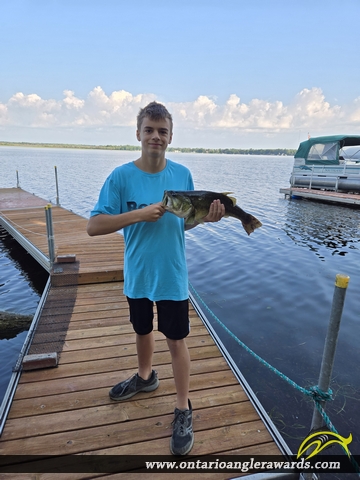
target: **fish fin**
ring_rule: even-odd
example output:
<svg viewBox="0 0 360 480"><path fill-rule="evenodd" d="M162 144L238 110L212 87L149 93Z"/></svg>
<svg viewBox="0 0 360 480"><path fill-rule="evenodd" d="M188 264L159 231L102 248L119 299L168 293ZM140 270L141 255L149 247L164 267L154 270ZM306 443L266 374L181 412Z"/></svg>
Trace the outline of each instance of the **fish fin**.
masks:
<svg viewBox="0 0 360 480"><path fill-rule="evenodd" d="M222 192L222 194L228 196L229 199L230 198L233 204L233 206L235 206L237 202L236 198L234 197L229 196L230 195L234 192Z"/></svg>
<svg viewBox="0 0 360 480"><path fill-rule="evenodd" d="M250 214L248 214L248 217L246 221L242 221L242 224L247 234L250 235L256 229L261 227L262 225L262 223L255 217Z"/></svg>
<svg viewBox="0 0 360 480"><path fill-rule="evenodd" d="M185 221L185 225L193 225L195 222L196 221L194 213L193 212L189 214Z"/></svg>

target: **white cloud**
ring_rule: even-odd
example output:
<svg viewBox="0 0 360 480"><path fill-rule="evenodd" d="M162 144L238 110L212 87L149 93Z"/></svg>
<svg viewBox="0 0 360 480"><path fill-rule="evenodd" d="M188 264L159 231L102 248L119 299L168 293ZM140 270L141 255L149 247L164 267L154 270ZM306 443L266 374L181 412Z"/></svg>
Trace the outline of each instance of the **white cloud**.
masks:
<svg viewBox="0 0 360 480"><path fill-rule="evenodd" d="M79 110L83 108L85 103L85 101L77 98L74 96L74 92L70 90L64 90L63 94L65 95L63 102L66 108L71 109Z"/></svg>
<svg viewBox="0 0 360 480"><path fill-rule="evenodd" d="M11 126L28 125L33 127L44 126L52 126L58 124L58 118L56 115L60 109L60 104L54 100L44 100L36 94L23 95L20 91L10 98L7 104L0 104L0 119L2 118L1 124L7 126ZM1 117L1 111L6 111L5 115Z"/></svg>
<svg viewBox="0 0 360 480"><path fill-rule="evenodd" d="M223 106L218 105L213 108L211 112L210 125L220 128L232 128L243 129L247 131L262 129L275 132L282 130L308 127L316 125L318 127L325 126L335 118L338 119L341 114L341 107L337 106L331 107L329 103L325 101L324 95L320 89L314 88L310 90L304 89L298 94L290 105L286 106L281 101L269 102L265 100L257 99L253 99L247 104L242 103L238 95L232 94ZM205 104L204 99L201 104ZM193 105L196 107L196 101Z"/></svg>
<svg viewBox="0 0 360 480"><path fill-rule="evenodd" d="M250 131L256 129L266 129L277 130L280 128L287 128L288 122L287 109L283 107L282 102L278 101L272 103L258 99L251 100L248 105L241 103L240 98L235 95L231 95L225 105L221 110L221 116L217 122L217 126L224 128L238 128Z"/></svg>
<svg viewBox="0 0 360 480"><path fill-rule="evenodd" d="M331 107L329 103L325 101L325 97L320 88L312 88L311 90L307 89L303 89L295 98L294 101L289 110L297 124L305 124L305 126L313 126L314 122L323 126L327 125L329 122L333 121L333 119L342 115L342 111L341 107L336 105Z"/></svg>
<svg viewBox="0 0 360 480"><path fill-rule="evenodd" d="M319 130L339 125L339 120L347 118L347 121L353 120L359 126L360 101L350 109L351 113L345 114L345 109L337 105L332 106L326 100L320 88L304 89L298 93L289 105L285 105L280 101L271 102L256 98L251 100L248 104L242 103L240 98L235 94L231 94L224 105L217 105L211 98L200 96L195 102L183 104L172 104L174 116L178 121L177 125L196 128L200 128L204 126L221 129L232 129L250 132L262 130L271 133L297 129L315 129Z"/></svg>
<svg viewBox="0 0 360 480"><path fill-rule="evenodd" d="M0 119L1 125L12 126L42 127L103 126L124 126L135 125L135 121L139 108L155 99L155 95L149 94L142 94L134 96L130 93L123 90L114 92L108 97L101 87L95 87L88 95L86 99L77 98L72 90L63 90L64 99L58 101L51 99L46 100L35 94L24 95L21 91L12 96L6 104L0 104Z"/></svg>
<svg viewBox="0 0 360 480"><path fill-rule="evenodd" d="M123 90L112 92L110 96L106 95L102 88L98 86L91 91L85 104L83 110L86 114L86 117L91 125L102 125L133 126L135 122L139 109L155 99L155 95L149 94L141 94L134 96L130 93Z"/></svg>
<svg viewBox="0 0 360 480"><path fill-rule="evenodd" d="M199 96L194 102L170 103L167 106L173 116L177 126L178 127L182 125L189 126L193 128L199 128L211 126L214 118L216 118L217 110L218 107L212 99L206 96Z"/></svg>
<svg viewBox="0 0 360 480"><path fill-rule="evenodd" d="M224 104L219 104L215 98L202 95L191 102L168 103L167 105L174 117L176 129L192 129L199 130L208 129L220 131L261 132L266 135L275 133L302 130L322 131L333 128L332 134L338 132L341 126L355 130L360 128L360 96L349 106L331 105L320 88L315 88L301 90L287 106L281 100L271 101L255 98L245 104L237 94L231 94ZM97 86L84 98L78 98L72 90L63 90L63 100L43 99L35 93L27 95L19 92L12 96L7 103L0 103L0 125L7 127L31 127L52 128L56 127L87 128L134 127L137 114L140 108L157 98L155 94L142 94L134 95L124 90L114 91L108 96L101 87Z"/></svg>

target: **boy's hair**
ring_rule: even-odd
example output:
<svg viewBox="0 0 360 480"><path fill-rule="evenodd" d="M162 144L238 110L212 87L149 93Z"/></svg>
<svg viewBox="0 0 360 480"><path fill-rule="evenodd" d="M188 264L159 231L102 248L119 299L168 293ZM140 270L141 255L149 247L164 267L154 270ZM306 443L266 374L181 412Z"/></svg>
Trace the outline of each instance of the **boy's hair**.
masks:
<svg viewBox="0 0 360 480"><path fill-rule="evenodd" d="M165 106L161 104L154 101L150 103L139 111L137 118L137 127L138 131L140 131L142 123L145 117L149 117L152 120L157 121L162 120L169 119L172 133L173 125L172 116L168 111Z"/></svg>

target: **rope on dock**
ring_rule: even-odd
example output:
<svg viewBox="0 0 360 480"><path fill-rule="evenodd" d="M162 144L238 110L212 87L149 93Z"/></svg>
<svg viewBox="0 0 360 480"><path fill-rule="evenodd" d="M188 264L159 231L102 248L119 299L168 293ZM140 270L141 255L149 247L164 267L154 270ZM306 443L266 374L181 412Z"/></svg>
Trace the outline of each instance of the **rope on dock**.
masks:
<svg viewBox="0 0 360 480"><path fill-rule="evenodd" d="M211 315L222 328L243 348L262 364L293 387L305 395L313 399L315 405L327 426L332 432L338 434L336 429L320 403L322 401L332 400L333 398L331 388L326 392L322 391L317 385L313 386L308 389L300 386L284 374L270 364L253 351L236 336L215 314L208 306L200 296L189 280L189 286L200 301ZM349 450L347 451L342 447L346 454L349 458L352 465L360 477L360 467Z"/></svg>
<svg viewBox="0 0 360 480"><path fill-rule="evenodd" d="M3 217L14 226L18 228L19 230L30 233L34 235L42 236L46 237L47 235L45 232L44 234L35 232L32 230L27 229L24 227L16 223L2 212L0 212L1 216Z"/></svg>

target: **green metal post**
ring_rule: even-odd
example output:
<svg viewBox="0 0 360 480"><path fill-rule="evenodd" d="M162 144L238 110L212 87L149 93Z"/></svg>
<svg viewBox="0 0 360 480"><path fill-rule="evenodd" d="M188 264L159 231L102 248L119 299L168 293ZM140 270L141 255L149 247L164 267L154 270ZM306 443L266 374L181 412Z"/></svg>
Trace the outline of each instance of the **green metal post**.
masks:
<svg viewBox="0 0 360 480"><path fill-rule="evenodd" d="M55 173L56 189L56 205L58 206L60 205L59 200L59 196L58 179L57 172L57 168L55 165L54 169L55 167Z"/></svg>
<svg viewBox="0 0 360 480"><path fill-rule="evenodd" d="M52 205L48 204L45 208L46 223L47 233L48 242L49 254L50 266L50 270L52 269L55 258L55 248L54 237L52 219L52 209L51 211Z"/></svg>
<svg viewBox="0 0 360 480"><path fill-rule="evenodd" d="M350 278L346 275L338 274L336 276L332 307L328 329L324 349L318 384L319 389L324 392L328 392L330 386L336 348L342 313L346 292ZM311 426L311 430L315 430L323 426L323 418L315 405ZM325 404L325 400L320 403L323 408Z"/></svg>

